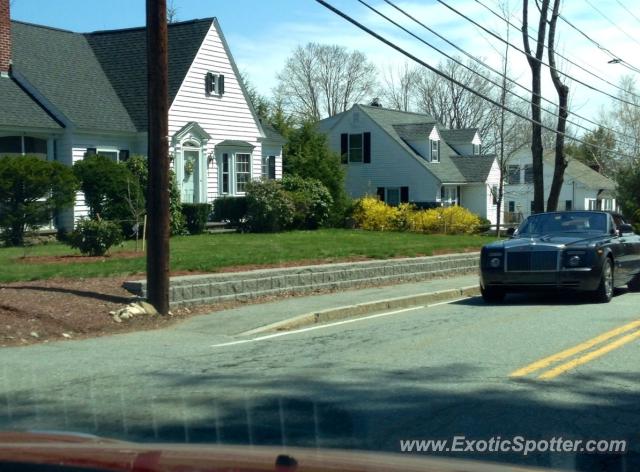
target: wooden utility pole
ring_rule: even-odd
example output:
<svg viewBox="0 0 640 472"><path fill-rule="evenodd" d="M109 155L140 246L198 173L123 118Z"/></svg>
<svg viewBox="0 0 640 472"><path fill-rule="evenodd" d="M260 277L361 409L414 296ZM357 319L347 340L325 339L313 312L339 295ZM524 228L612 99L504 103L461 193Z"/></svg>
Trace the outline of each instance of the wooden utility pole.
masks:
<svg viewBox="0 0 640 472"><path fill-rule="evenodd" d="M170 233L169 212L169 167L168 144L168 45L166 0L146 0L147 30L148 116L148 163L149 173L147 194L148 232L149 237L147 255L147 282L148 300L160 314L167 315L169 310L169 237Z"/></svg>

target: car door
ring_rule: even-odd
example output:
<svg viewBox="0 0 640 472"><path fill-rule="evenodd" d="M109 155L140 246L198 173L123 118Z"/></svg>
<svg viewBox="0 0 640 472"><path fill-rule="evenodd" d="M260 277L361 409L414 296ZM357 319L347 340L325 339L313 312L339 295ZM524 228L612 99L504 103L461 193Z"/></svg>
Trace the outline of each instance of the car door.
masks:
<svg viewBox="0 0 640 472"><path fill-rule="evenodd" d="M640 273L640 235L633 232L621 232L620 238L620 242L624 244L625 260L626 270L630 279Z"/></svg>

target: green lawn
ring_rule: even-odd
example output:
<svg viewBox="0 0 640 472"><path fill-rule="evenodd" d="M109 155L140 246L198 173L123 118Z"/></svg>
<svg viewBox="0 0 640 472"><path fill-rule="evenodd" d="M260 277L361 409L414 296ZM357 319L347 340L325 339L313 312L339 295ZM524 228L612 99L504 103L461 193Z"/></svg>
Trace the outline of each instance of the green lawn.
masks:
<svg viewBox="0 0 640 472"><path fill-rule="evenodd" d="M261 265L276 264L291 261L335 261L351 257L384 258L407 256L431 255L435 252L454 252L479 248L492 239L484 236L472 235L426 235L413 233L377 232L350 230L329 229L316 231L300 231L272 234L223 234L176 237L171 239L171 269L175 271L193 271L214 272L226 267L242 265ZM62 244L53 243L26 248L0 248L0 282L43 279L54 277L80 278L141 273L145 271L145 259L143 254L134 258L109 257L93 261L58 263L27 262L30 256L51 256L76 255L80 253ZM112 254L134 250L134 242L128 242L121 247L112 249ZM27 260L21 259L24 255L28 256Z"/></svg>

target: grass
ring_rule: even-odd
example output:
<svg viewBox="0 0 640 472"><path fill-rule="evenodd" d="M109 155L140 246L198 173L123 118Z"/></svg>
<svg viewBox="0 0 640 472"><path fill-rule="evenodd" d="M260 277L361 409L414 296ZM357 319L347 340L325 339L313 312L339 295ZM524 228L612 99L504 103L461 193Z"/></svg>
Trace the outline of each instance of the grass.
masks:
<svg viewBox="0 0 640 472"><path fill-rule="evenodd" d="M175 237L171 241L171 270L176 271L213 272L232 266L281 264L296 261L330 262L353 258L372 258L411 257L439 253L478 249L491 240L485 236L471 235L429 235L410 233L327 229L315 231L300 231L272 234L224 234ZM22 257L79 255L77 251L58 243L52 243L26 248L0 248L0 282L43 279L55 277L80 278L136 274L145 273L145 256L130 258L109 257L88 261L78 261L68 260L64 263L26 262ZM112 254L134 250L134 242L127 242L123 246L112 249Z"/></svg>

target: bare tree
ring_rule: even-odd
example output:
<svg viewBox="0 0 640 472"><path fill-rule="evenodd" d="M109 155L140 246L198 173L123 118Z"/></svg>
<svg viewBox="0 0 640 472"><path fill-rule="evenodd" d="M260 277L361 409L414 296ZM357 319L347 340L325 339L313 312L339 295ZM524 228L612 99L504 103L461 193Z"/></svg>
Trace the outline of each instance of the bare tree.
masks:
<svg viewBox="0 0 640 472"><path fill-rule="evenodd" d="M541 0L535 4L539 7L539 18L535 54L533 56L529 41L528 14L529 0L523 0L523 10L522 33L525 51L528 63L532 73L532 94L531 98L532 136L531 142L534 197L534 213L544 212L543 154L541 118L541 68L545 41L549 0Z"/></svg>
<svg viewBox="0 0 640 472"><path fill-rule="evenodd" d="M441 124L449 129L478 128L480 135L486 138L491 138L492 134L490 130L495 126L497 118L496 108L488 105L485 100L450 81L445 81L437 75L429 71L425 71L422 75L418 87L418 109L432 116ZM476 62L470 61L464 66L452 59L439 64L439 69L455 79L486 96L493 96L497 99L493 84L477 74L483 73L481 65ZM496 145L493 141L482 143L486 151L492 151Z"/></svg>
<svg viewBox="0 0 640 472"><path fill-rule="evenodd" d="M346 110L353 104L372 92L376 82L376 69L363 53L356 51L349 52L345 47L334 45L323 45L309 42L305 47L298 46L287 61L284 69L278 76L278 85L276 91L276 98L281 100L284 105L301 120L310 119L316 121L327 116L333 116Z"/></svg>
<svg viewBox="0 0 640 472"><path fill-rule="evenodd" d="M566 128L566 122L568 115L568 102L569 88L566 84L562 83L556 67L555 52L555 47L556 25L559 14L560 0L554 0L551 19L549 24L548 53L550 72L551 77L558 96L558 115L556 129L555 148L554 172L547 202L547 211L556 211L557 209L559 196L561 191L564 179L564 174L567 164L564 154L564 144Z"/></svg>
<svg viewBox="0 0 640 472"><path fill-rule="evenodd" d="M178 19L177 12L178 14L178 9L175 5L175 4L174 0L170 0L168 1L167 10L167 22L170 23L174 23L179 20Z"/></svg>
<svg viewBox="0 0 640 472"><path fill-rule="evenodd" d="M415 104L420 78L420 71L417 67L411 66L407 61L403 65L395 67L389 66L382 70L383 83L380 95L389 108L405 111L411 111L415 109Z"/></svg>
<svg viewBox="0 0 640 472"><path fill-rule="evenodd" d="M625 101L615 101L613 110L609 113L608 120L613 128L619 133L616 137L618 142L617 149L619 152L629 157L623 158L620 164L625 165L625 164L636 165L640 164L640 99L638 95L640 92L637 87L635 79L631 76L623 76L620 81L620 88L624 90L619 92L619 97Z"/></svg>

